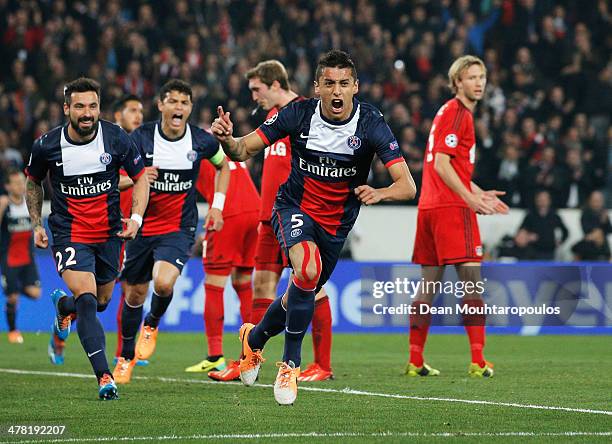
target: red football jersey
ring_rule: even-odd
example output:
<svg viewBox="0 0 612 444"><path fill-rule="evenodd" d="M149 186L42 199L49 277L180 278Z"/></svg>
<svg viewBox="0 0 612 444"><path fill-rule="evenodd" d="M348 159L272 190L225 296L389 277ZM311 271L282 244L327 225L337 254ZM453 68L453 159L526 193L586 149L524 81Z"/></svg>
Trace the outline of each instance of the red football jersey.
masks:
<svg viewBox="0 0 612 444"><path fill-rule="evenodd" d="M132 202L133 192L133 186L120 192L120 205L121 213L123 218L129 218L131 215ZM121 175L127 176L126 170L122 169L120 171Z"/></svg>
<svg viewBox="0 0 612 444"><path fill-rule="evenodd" d="M247 167L244 162L236 162L228 160L231 175L222 216L227 217L243 213L260 210L261 205L261 200L256 188L251 178ZM216 169L210 162L201 162L200 171L196 185L197 190L209 204L212 204L214 196Z"/></svg>
<svg viewBox="0 0 612 444"><path fill-rule="evenodd" d="M279 188L287 179L291 170L291 146L290 137L288 136L277 141L270 146L265 148L263 169L261 183L261 195L262 203L260 217L261 221L269 222L271 218L272 210L276 197ZM277 108L272 108L267 114L266 121L281 111ZM304 100L302 96L296 98L289 103Z"/></svg>
<svg viewBox="0 0 612 444"><path fill-rule="evenodd" d="M451 156L451 164L465 187L469 190L475 161L475 135L473 117L472 113L458 99L454 98L445 103L437 113L433 121L426 150L420 200L418 207L422 209L427 209L454 206L468 207L464 200L447 186L434 169L434 161L436 153L443 153Z"/></svg>

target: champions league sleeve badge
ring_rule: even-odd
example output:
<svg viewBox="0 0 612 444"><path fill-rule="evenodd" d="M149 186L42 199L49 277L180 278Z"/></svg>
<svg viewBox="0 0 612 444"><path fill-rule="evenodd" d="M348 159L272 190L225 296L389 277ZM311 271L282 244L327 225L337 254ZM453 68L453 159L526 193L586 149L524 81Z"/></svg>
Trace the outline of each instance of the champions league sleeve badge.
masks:
<svg viewBox="0 0 612 444"><path fill-rule="evenodd" d="M195 150L192 150L188 151L186 156L189 161L194 162L197 158L197 153Z"/></svg>

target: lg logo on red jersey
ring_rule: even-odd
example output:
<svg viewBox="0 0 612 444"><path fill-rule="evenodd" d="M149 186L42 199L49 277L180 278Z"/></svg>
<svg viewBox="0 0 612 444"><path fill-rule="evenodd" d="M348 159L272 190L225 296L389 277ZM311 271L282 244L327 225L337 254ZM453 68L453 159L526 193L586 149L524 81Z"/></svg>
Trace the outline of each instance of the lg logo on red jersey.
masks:
<svg viewBox="0 0 612 444"><path fill-rule="evenodd" d="M278 142L277 142L271 146L265 148L264 157L265 158L266 158L270 155L277 156L281 156L283 157L287 155L287 148L285 143L281 141L280 141Z"/></svg>

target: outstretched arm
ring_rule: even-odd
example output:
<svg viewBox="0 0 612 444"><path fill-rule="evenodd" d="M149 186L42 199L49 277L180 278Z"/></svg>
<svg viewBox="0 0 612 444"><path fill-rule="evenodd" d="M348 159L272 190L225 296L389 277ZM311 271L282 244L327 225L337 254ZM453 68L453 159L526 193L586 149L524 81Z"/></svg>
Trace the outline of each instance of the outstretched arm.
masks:
<svg viewBox="0 0 612 444"><path fill-rule="evenodd" d="M266 147L265 143L257 133L253 131L245 136L237 138L232 137L233 129L233 122L231 121L229 112L225 112L220 105L217 109L218 113L218 117L213 122L211 126L211 130L216 139L219 141L224 151L229 158L234 161L244 161L253 156Z"/></svg>

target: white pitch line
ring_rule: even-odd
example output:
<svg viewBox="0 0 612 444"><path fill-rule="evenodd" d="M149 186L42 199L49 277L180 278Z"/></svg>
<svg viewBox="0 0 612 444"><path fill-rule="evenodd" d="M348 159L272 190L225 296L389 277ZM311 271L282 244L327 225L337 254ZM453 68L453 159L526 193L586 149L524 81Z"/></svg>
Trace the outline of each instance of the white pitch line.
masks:
<svg viewBox="0 0 612 444"><path fill-rule="evenodd" d="M412 396L399 394L381 393L356 390L348 388L342 389L334 389L314 387L305 387L301 385L299 391L305 391L377 397L408 400L449 402L469 404L497 406L539 410L559 411L563 411L575 413L586 413L612 416L612 411L606 410L600 410L530 404L524 404L493 401L450 398L430 397ZM73 373L42 371L25 370L0 368L0 372L15 374L69 377L78 378L94 378L93 375ZM206 384L218 385L223 383L205 380L161 377L134 376L133 379L144 380L150 380L174 383L183 383ZM258 387L273 388L272 384L255 384L254 387ZM237 382L224 383L225 384L242 386L242 384Z"/></svg>
<svg viewBox="0 0 612 444"><path fill-rule="evenodd" d="M560 432L451 432L430 433L410 432L392 432L369 433L351 432L339 432L275 433L251 434L215 434L203 435L199 434L189 435L136 436L130 437L103 437L81 438L62 438L31 440L9 441L0 442L0 444L11 444L17 442L21 444L52 443L95 442L107 442L156 441L187 440L209 440L230 439L234 440L241 439L249 440L258 439L315 438L331 438L350 437L373 438L402 437L437 438L478 437L576 437L580 436L599 437L612 436L612 432L580 432L576 431Z"/></svg>

